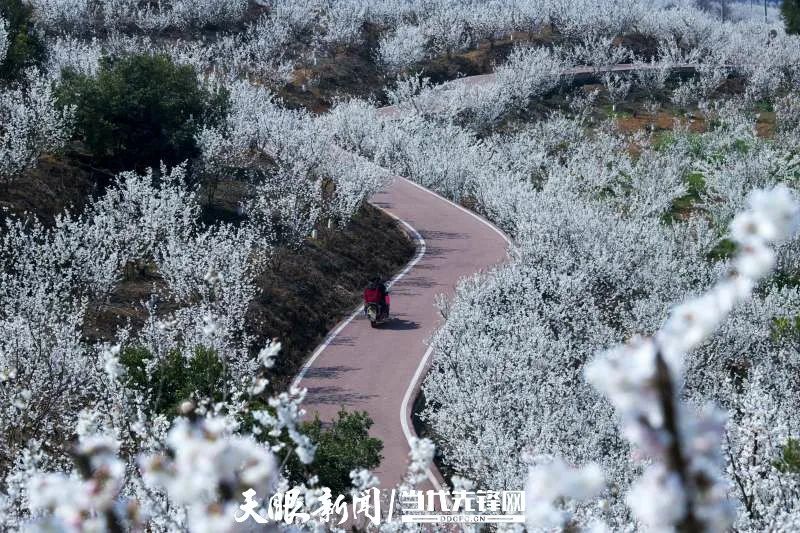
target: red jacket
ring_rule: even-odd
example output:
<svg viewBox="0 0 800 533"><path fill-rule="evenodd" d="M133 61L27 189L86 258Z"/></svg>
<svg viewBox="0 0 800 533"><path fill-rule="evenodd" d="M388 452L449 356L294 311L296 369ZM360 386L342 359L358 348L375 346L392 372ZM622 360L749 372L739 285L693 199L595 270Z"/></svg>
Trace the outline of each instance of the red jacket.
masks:
<svg viewBox="0 0 800 533"><path fill-rule="evenodd" d="M384 283L380 283L376 286L371 282L364 291L364 299L365 303L389 304L389 297Z"/></svg>
<svg viewBox="0 0 800 533"><path fill-rule="evenodd" d="M373 289L367 288L364 291L364 299L365 303L384 303L384 296L378 287Z"/></svg>

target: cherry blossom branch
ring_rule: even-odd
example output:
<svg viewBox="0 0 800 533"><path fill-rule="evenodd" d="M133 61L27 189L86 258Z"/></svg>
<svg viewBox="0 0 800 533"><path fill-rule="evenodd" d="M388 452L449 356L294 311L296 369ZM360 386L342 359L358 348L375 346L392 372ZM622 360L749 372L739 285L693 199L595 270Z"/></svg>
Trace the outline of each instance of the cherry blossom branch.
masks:
<svg viewBox="0 0 800 533"><path fill-rule="evenodd" d="M720 413L710 407L696 414L680 401L683 378L683 356L708 338L726 317L736 303L749 297L757 282L772 270L776 254L767 246L789 236L795 231L798 221L798 205L787 187L779 186L769 191L754 191L750 197L748 210L736 216L732 223L732 238L740 247L728 275L704 295L676 308L662 328L651 338L636 337L627 344L602 354L586 368L586 378L607 397L620 414L623 433L641 456L654 461L632 488L628 501L637 517L650 527L671 527L684 532L723 531L731 525L732 513L726 502L727 487L719 472L721 461L720 444L724 423Z"/></svg>

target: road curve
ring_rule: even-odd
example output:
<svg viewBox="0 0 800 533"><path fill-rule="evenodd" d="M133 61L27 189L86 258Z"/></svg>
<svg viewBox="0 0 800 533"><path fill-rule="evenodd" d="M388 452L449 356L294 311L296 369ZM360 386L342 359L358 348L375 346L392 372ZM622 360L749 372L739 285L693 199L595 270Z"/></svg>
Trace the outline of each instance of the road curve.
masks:
<svg viewBox="0 0 800 533"><path fill-rule="evenodd" d="M391 290L391 321L375 330L358 310L339 325L317 349L294 381L294 385L308 389L304 406L308 418L318 414L321 420L332 420L340 408L367 411L375 423L369 433L384 442L383 462L375 471L385 489L399 484L406 471L409 448L408 440L413 434L410 418L411 407L429 362L429 353L426 342L442 322L434 305L437 294L451 296L460 278L502 263L506 260L509 241L498 229L476 215L401 177L394 177L386 188L371 198L371 203L402 222L418 245L416 256L394 280ZM435 486L440 478L436 472L429 472L429 480Z"/></svg>

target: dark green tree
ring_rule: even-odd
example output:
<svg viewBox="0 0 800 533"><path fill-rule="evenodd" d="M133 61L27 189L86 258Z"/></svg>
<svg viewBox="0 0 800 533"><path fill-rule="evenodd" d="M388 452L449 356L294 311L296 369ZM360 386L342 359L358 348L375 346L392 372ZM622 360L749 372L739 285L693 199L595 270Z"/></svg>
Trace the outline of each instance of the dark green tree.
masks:
<svg viewBox="0 0 800 533"><path fill-rule="evenodd" d="M796 474L800 473L800 440L792 438L789 438L781 448L781 456L772 463L780 472L788 474Z"/></svg>
<svg viewBox="0 0 800 533"><path fill-rule="evenodd" d="M352 485L349 472L358 468L373 469L380 464L383 445L380 439L369 436L368 430L373 425L373 421L366 412L348 412L343 409L339 411L337 420L326 426L317 418L313 421L301 424L300 431L311 439L317 446L314 461L309 465L302 465L293 453L287 464L288 477L293 484L302 482L306 474L317 474L321 486L330 488L333 495L347 495Z"/></svg>
<svg viewBox="0 0 800 533"><path fill-rule="evenodd" d="M152 412L166 415L171 418L177 415L179 404L195 395L199 398L210 399L217 401L221 400L221 391L223 390L224 368L217 353L213 350L197 346L191 358L185 358L178 349L171 351L161 360L156 363L154 369L148 373L147 368L152 362L153 354L145 348L133 346L125 349L121 352L119 360L125 369L124 381L127 387L142 392Z"/></svg>
<svg viewBox="0 0 800 533"><path fill-rule="evenodd" d="M193 67L174 64L168 56L143 54L103 59L98 74L94 77L69 72L65 72L58 94L61 105L76 105L76 130L100 165L115 171L158 167L162 161L170 167L200 154L194 137L201 126L218 124L226 115L229 105L227 92L220 90L211 91L202 86Z"/></svg>
<svg viewBox="0 0 800 533"><path fill-rule="evenodd" d="M787 33L794 34L800 33L800 0L783 0L781 4L781 12L784 20Z"/></svg>
<svg viewBox="0 0 800 533"><path fill-rule="evenodd" d="M32 15L32 7L21 0L0 0L0 15L7 22L8 42L8 49L5 57L0 64L0 80L7 82L16 80L24 69L41 64L46 59L46 49L42 39L34 26Z"/></svg>

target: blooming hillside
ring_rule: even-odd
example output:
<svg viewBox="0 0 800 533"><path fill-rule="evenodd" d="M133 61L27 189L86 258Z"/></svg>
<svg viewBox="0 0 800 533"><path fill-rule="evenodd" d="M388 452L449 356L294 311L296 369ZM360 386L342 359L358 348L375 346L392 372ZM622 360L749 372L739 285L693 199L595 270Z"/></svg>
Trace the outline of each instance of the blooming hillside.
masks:
<svg viewBox="0 0 800 533"><path fill-rule="evenodd" d="M461 281L453 298L439 302L444 324L431 341L434 357L422 389L424 406L417 416L430 440L414 441L406 488L421 482L434 453L450 484L488 490L526 488L528 530L600 528L655 531L791 531L800 529L800 247L797 237L800 127L800 37L787 33L776 10L709 2L642 0L171 0L8 0L0 4L0 198L34 173L43 158L78 159L102 174L80 210L59 212L51 222L6 213L0 233L0 522L3 530L110 531L233 531L241 493L254 488L262 502L292 482L310 504L325 497L320 479L333 465L314 463L318 445L301 422L303 390L282 389L280 340L256 339L246 322L264 272L323 231L343 230L394 172L485 216L512 238L510 263ZM107 300L127 275L157 271L160 284L147 291L141 327L123 326L101 341L83 334L89 308ZM368 422L337 443L349 451L339 470L358 490L373 486L380 446L367 438ZM497 60L485 78L430 82L474 59L477 53ZM347 61L350 84L321 83L320 71ZM233 196L225 216L211 216L209 206ZM303 527L325 529L331 525L313 519ZM393 107L382 111L366 93Z"/></svg>

